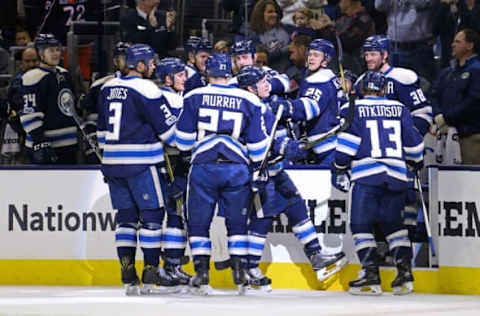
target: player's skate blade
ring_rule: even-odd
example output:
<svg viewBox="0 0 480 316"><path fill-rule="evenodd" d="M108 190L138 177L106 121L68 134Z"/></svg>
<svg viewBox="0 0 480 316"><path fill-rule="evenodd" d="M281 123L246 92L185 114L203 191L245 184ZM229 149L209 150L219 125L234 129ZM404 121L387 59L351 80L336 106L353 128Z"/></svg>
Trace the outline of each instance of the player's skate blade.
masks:
<svg viewBox="0 0 480 316"><path fill-rule="evenodd" d="M336 254L335 255L329 256L323 259L324 261L323 267L319 268L312 265L315 271L316 269L317 278L320 282L324 281L340 271L348 262L346 257L344 253Z"/></svg>
<svg viewBox="0 0 480 316"><path fill-rule="evenodd" d="M372 296L379 296L383 293L382 292L380 285L364 285L366 286L356 287L350 287L349 292L349 293L353 295Z"/></svg>
<svg viewBox="0 0 480 316"><path fill-rule="evenodd" d="M125 291L125 295L128 296L139 296L140 294L140 288L138 284L125 284L124 287Z"/></svg>
<svg viewBox="0 0 480 316"><path fill-rule="evenodd" d="M246 275L249 287L247 288L251 289L258 290L265 292L270 292L272 291L271 284L271 279L267 277L263 274L259 268L253 268L248 270Z"/></svg>
<svg viewBox="0 0 480 316"><path fill-rule="evenodd" d="M199 285L201 286L190 287L188 288L190 293L194 295L201 296L209 296L213 294L213 290L210 285Z"/></svg>
<svg viewBox="0 0 480 316"><path fill-rule="evenodd" d="M392 287L393 296L394 295L405 295L409 294L413 292L413 282L406 282L402 284L403 285Z"/></svg>
<svg viewBox="0 0 480 316"><path fill-rule="evenodd" d="M153 284L144 284L140 289L140 294L143 295L156 295L169 294L178 293L182 290L181 286L170 286L172 287L161 286Z"/></svg>

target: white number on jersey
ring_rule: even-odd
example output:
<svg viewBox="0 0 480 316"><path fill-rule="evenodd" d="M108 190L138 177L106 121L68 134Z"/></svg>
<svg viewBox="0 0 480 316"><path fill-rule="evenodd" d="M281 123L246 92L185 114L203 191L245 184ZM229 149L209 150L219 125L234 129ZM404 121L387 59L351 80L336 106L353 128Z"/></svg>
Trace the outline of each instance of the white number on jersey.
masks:
<svg viewBox="0 0 480 316"><path fill-rule="evenodd" d="M85 10L85 6L81 4L75 7L73 6L67 6L63 7L63 11L68 13L69 15L66 23L66 27L72 25L74 21L83 21L84 19Z"/></svg>
<svg viewBox="0 0 480 316"><path fill-rule="evenodd" d="M24 101L24 108L35 107L36 107L36 98L35 94L31 93L32 94L27 94L23 95Z"/></svg>
<svg viewBox="0 0 480 316"><path fill-rule="evenodd" d="M305 96L309 96L313 99L317 101L319 101L321 97L322 93L321 90L314 88L308 88L305 94Z"/></svg>
<svg viewBox="0 0 480 316"><path fill-rule="evenodd" d="M378 122L375 120L366 120L366 127L370 130L371 149L371 157L376 158L383 157L402 158L401 126L401 122L394 120L382 120L382 129L383 127L382 135L388 135L388 141L395 143L395 148L389 147L384 147L385 153L386 154L382 154L382 149L380 145L380 138Z"/></svg>
<svg viewBox="0 0 480 316"><path fill-rule="evenodd" d="M218 130L220 112L216 109L199 108L199 117L205 118L209 119L209 122L198 122L198 140L204 139L206 131L217 132ZM243 113L239 112L226 111L222 111L222 121L233 121L233 129L231 135L234 139L238 139L240 136L241 129L243 117Z"/></svg>
<svg viewBox="0 0 480 316"><path fill-rule="evenodd" d="M424 95L422 90L421 89L417 89L417 90L411 92L410 95L412 97L413 101L413 105L417 105L421 103L426 102L426 98Z"/></svg>
<svg viewBox="0 0 480 316"><path fill-rule="evenodd" d="M108 121L110 125L113 125L113 132L111 132L107 131L105 138L107 140L112 140L116 141L119 140L120 134L120 127L122 112L122 103L118 102L111 102L109 106L109 111L112 112L113 110L113 115L109 116Z"/></svg>

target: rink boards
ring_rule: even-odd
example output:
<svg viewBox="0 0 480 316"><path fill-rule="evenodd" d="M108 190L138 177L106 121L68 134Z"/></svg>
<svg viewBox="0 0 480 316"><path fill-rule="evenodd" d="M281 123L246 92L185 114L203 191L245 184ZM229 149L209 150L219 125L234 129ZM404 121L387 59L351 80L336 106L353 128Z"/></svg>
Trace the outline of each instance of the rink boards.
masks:
<svg viewBox="0 0 480 316"><path fill-rule="evenodd" d="M2 197L1 201L0 284L21 285L118 285L120 278L114 243L114 212L111 208L108 189L99 170L87 167L82 168L44 169L22 167L0 169ZM437 293L480 294L480 188L480 168L441 167L429 169L430 187L429 197L432 230L438 256L428 258L427 267L414 269L416 292ZM273 288L346 290L349 281L355 278L360 267L354 255L352 242L347 223L348 213L348 196L331 188L329 170L308 167L287 170L303 195L324 249L335 253L343 248L352 263L335 278L324 284L317 282L299 243L291 232L291 228L284 217L276 218L268 239L261 266L273 280ZM225 256L222 220L217 218L211 231L215 259L222 260ZM218 271L211 269L211 284L218 287L232 287L230 270ZM381 271L384 290L388 290L395 273L390 267ZM141 271L141 251L137 251L138 271ZM193 273L191 263L185 269Z"/></svg>

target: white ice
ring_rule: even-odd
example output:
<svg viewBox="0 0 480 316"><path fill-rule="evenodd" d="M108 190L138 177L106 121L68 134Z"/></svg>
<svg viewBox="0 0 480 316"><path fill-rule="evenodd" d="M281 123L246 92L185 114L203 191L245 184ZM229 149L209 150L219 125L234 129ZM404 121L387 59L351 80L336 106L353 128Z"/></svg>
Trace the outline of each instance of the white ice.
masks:
<svg viewBox="0 0 480 316"><path fill-rule="evenodd" d="M270 293L255 291L249 291L246 296L237 296L235 290L223 290L215 289L212 296L204 297L194 296L190 294L172 294L150 297L125 297L121 287L98 287L0 286L0 315L105 315L124 316L149 315L164 316L169 315L182 316L186 315L191 316L252 316L256 315L265 316L273 315L277 316L324 315L352 315L359 316L382 315L388 316L409 315L480 316L480 296L474 296L417 294L397 297L388 292L379 297L362 297L352 296L345 292L289 290L274 290Z"/></svg>

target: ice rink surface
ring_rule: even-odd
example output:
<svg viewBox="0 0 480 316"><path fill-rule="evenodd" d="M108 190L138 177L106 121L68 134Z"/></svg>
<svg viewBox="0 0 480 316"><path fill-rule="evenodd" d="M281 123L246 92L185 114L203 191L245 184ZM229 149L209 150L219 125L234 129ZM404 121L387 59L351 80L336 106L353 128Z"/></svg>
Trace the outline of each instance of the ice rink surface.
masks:
<svg viewBox="0 0 480 316"><path fill-rule="evenodd" d="M106 315L123 316L152 315L199 316L203 315L216 316L252 316L257 315L266 316L273 315L277 316L286 315L290 316L311 315L352 315L359 316L382 315L388 316L409 315L480 316L480 296L413 294L405 296L394 296L390 293L384 293L379 297L352 296L345 292L289 290L274 290L270 293L250 290L246 296L238 296L234 290L224 290L214 289L213 295L205 297L195 296L187 293L162 295L146 297L125 297L121 287L53 287L1 286L0 291L0 315Z"/></svg>

